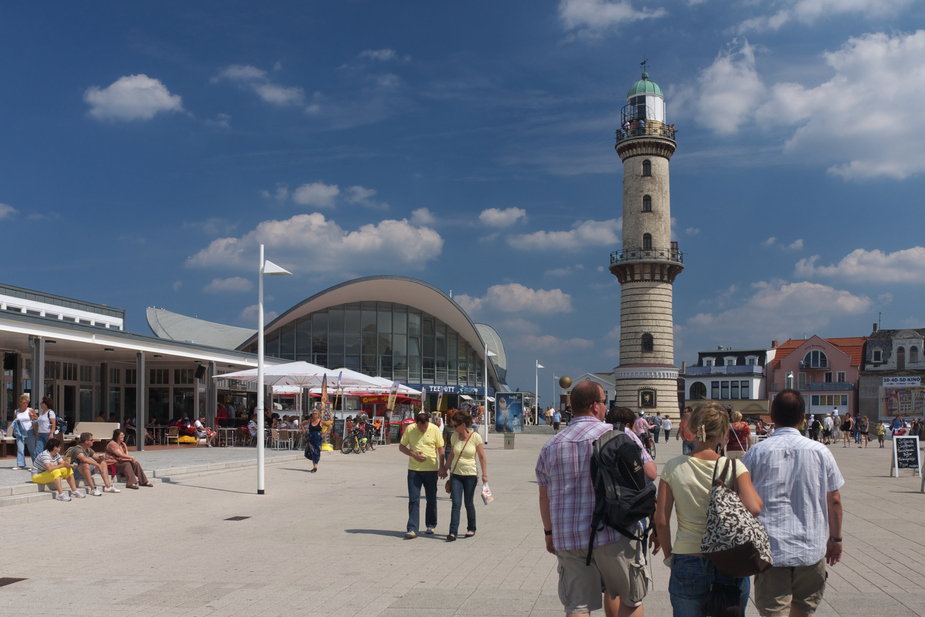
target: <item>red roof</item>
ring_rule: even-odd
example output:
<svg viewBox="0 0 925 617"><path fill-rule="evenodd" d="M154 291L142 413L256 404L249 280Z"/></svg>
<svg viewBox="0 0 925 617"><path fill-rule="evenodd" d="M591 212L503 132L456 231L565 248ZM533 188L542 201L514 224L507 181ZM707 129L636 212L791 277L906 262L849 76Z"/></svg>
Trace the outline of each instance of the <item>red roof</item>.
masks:
<svg viewBox="0 0 925 617"><path fill-rule="evenodd" d="M841 338L828 338L822 339L831 344L850 357L850 365L860 368L863 357L863 347L867 340L867 337L843 337ZM805 343L809 339L791 339L777 347L777 352L772 364L772 368L776 369L780 368L781 360Z"/></svg>

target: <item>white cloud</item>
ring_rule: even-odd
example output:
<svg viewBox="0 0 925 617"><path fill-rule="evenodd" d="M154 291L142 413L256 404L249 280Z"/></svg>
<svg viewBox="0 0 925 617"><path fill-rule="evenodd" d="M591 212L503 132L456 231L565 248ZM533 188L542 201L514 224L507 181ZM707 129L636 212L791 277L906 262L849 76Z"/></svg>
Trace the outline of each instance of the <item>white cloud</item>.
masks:
<svg viewBox="0 0 925 617"><path fill-rule="evenodd" d="M7 204L0 203L0 220L11 218L18 214L18 210Z"/></svg>
<svg viewBox="0 0 925 617"><path fill-rule="evenodd" d="M736 341L736 345L765 346L772 340L784 340L820 331L835 319L859 315L871 310L873 303L869 297L853 295L849 292L820 284L808 282L785 283L780 281L755 283L752 287L757 291L738 307L718 313L700 313L688 319L685 325L702 338L707 346L720 343L727 344L731 341Z"/></svg>
<svg viewBox="0 0 925 617"><path fill-rule="evenodd" d="M269 103L281 106L294 105L302 105L304 98L304 94L302 89L297 87L286 87L275 84L266 83L254 86L254 90L260 98Z"/></svg>
<svg viewBox="0 0 925 617"><path fill-rule="evenodd" d="M177 292L181 289L183 285L182 281L177 280L179 281L175 281L172 285L173 292Z"/></svg>
<svg viewBox="0 0 925 617"><path fill-rule="evenodd" d="M377 50L364 50L359 55L360 58L365 58L380 61L389 61L398 59L398 55L395 50L388 48Z"/></svg>
<svg viewBox="0 0 925 617"><path fill-rule="evenodd" d="M225 129L230 128L231 115L224 113L219 113L216 117L211 119L207 119L205 122L206 125L212 127Z"/></svg>
<svg viewBox="0 0 925 617"><path fill-rule="evenodd" d="M796 265L796 275L808 277L820 276L845 278L854 282L905 283L925 283L925 247L918 246L887 254L877 249L870 251L863 249L856 249L843 258L838 264L823 266L816 265L821 256L815 255L807 259L801 259Z"/></svg>
<svg viewBox="0 0 925 617"><path fill-rule="evenodd" d="M572 270L570 267L564 267L558 268L548 270L544 272L544 275L549 276L566 276L571 274Z"/></svg>
<svg viewBox="0 0 925 617"><path fill-rule="evenodd" d="M424 207L412 211L411 224L418 226L433 226L436 222L436 217L430 212L428 208Z"/></svg>
<svg viewBox="0 0 925 617"><path fill-rule="evenodd" d="M222 70L218 75L210 80L212 83L216 83L223 79L235 81L253 81L265 79L267 74L264 70L248 65L230 65Z"/></svg>
<svg viewBox="0 0 925 617"><path fill-rule="evenodd" d="M803 241L802 239L798 239L786 247L790 250L799 250L803 248Z"/></svg>
<svg viewBox="0 0 925 617"><path fill-rule="evenodd" d="M375 189L370 189L360 186L352 186L347 188L345 198L348 203L361 205L370 208L385 210L390 206L385 202L379 202L373 199L377 193Z"/></svg>
<svg viewBox="0 0 925 617"><path fill-rule="evenodd" d="M230 81L241 87L252 91L265 102L279 106L302 105L304 101L304 90L299 87L288 87L277 84L270 80L266 71L250 65L231 65L221 70L217 76L213 77L210 81L216 83L223 81Z"/></svg>
<svg viewBox="0 0 925 617"><path fill-rule="evenodd" d="M777 30L786 24L794 21L804 24L812 24L822 19L828 19L841 14L859 14L868 17L881 17L892 14L911 3L911 0L785 0L781 2L776 2L775 6L784 6L770 15L765 15L745 20L739 27L740 31L754 30L758 31Z"/></svg>
<svg viewBox="0 0 925 617"><path fill-rule="evenodd" d="M480 298L463 294L453 298L470 314L483 309L491 309L503 312L528 312L548 314L572 311L571 296L558 289L548 290L535 290L516 283L501 285L496 285L489 288L485 296Z"/></svg>
<svg viewBox="0 0 925 617"><path fill-rule="evenodd" d="M661 17L668 13L663 9L635 9L629 0L561 0L559 6L559 16L566 30L578 32L581 36L594 38L616 29L622 25L642 20Z"/></svg>
<svg viewBox="0 0 925 617"><path fill-rule="evenodd" d="M171 94L167 88L158 80L142 74L121 77L108 87L101 89L97 86L92 86L85 91L84 100L90 107L90 115L99 120L113 119L126 121L137 120L148 120L161 112L175 112L183 110L180 96Z"/></svg>
<svg viewBox="0 0 925 617"><path fill-rule="evenodd" d="M298 215L286 220L271 220L260 223L255 229L241 237L218 238L186 261L189 267L249 267L257 252L259 244L264 244L273 256L272 260L296 274L308 272L351 272L357 269L375 268L379 271L383 263L419 269L442 252L443 238L431 229L413 226L406 220L384 220L376 224L364 225L353 231L344 230L334 220L328 220L320 213Z"/></svg>
<svg viewBox="0 0 925 617"><path fill-rule="evenodd" d="M238 292L247 292L252 290L254 286L251 280L240 277L232 277L223 279L219 278L214 279L202 290L211 293Z"/></svg>
<svg viewBox="0 0 925 617"><path fill-rule="evenodd" d="M571 351L588 349L594 346L594 342L590 340L581 338L563 339L550 335L525 334L520 336L515 337L511 343L512 348L526 349L530 350L547 352L551 354L565 353Z"/></svg>
<svg viewBox="0 0 925 617"><path fill-rule="evenodd" d="M684 230L685 235L699 235L701 231L700 228L694 227L689 227Z"/></svg>
<svg viewBox="0 0 925 617"><path fill-rule="evenodd" d="M756 112L758 122L796 127L796 131L785 145L785 153L806 161L820 160L830 165L828 172L846 179L861 179L882 176L902 178L925 171L925 154L918 137L925 129L925 117L911 101L925 100L925 74L921 67L921 60L925 55L925 29L911 34L868 34L851 38L837 51L824 53L823 57L834 73L831 79L812 88L794 83L779 83L773 86L768 99ZM889 113L876 113L874 109L887 109Z"/></svg>
<svg viewBox="0 0 925 617"><path fill-rule="evenodd" d="M504 210L493 208L487 209L481 212L478 219L485 225L493 227L507 227L512 225L520 219L526 220L526 210L519 208L511 207Z"/></svg>
<svg viewBox="0 0 925 617"><path fill-rule="evenodd" d="M251 323L255 323L258 318L259 306L255 304L246 307L242 310L238 318L238 322ZM264 311L264 324L269 323L278 317L278 313L274 311Z"/></svg>
<svg viewBox="0 0 925 617"><path fill-rule="evenodd" d="M300 186L292 192L292 200L299 204L325 208L335 206L335 199L340 193L340 188L336 185L327 185L320 182L315 182Z"/></svg>
<svg viewBox="0 0 925 617"><path fill-rule="evenodd" d="M770 237L761 244L764 246L769 246L767 247L773 246L776 242L776 237L771 236L773 237Z"/></svg>
<svg viewBox="0 0 925 617"><path fill-rule="evenodd" d="M720 51L713 63L699 74L696 85L682 88L677 99L677 104L690 108L698 123L709 128L718 134L725 135L735 133L739 127L752 119L755 110L766 97L766 89L757 72L755 62L755 48L745 41L734 40Z"/></svg>
<svg viewBox="0 0 925 617"><path fill-rule="evenodd" d="M557 250L577 251L592 246L615 246L619 244L619 234L622 224L622 219L612 219L605 221L599 221L589 220L576 225L572 230L547 232L541 231L528 234L509 236L507 240L510 246L523 250Z"/></svg>

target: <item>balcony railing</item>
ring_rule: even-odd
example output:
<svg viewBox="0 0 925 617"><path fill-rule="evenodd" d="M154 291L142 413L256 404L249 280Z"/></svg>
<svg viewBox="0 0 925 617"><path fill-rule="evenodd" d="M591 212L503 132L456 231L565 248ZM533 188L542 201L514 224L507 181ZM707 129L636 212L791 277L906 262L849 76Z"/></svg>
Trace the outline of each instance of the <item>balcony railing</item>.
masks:
<svg viewBox="0 0 925 617"><path fill-rule="evenodd" d="M662 261L673 262L683 264L683 253L676 249L654 248L652 249L626 249L615 251L611 254L610 262L612 266L619 263L634 261Z"/></svg>
<svg viewBox="0 0 925 617"><path fill-rule="evenodd" d="M676 132L672 125L667 125L657 122L653 122L653 126L647 126L641 127L637 126L626 129L616 129L616 144L625 140L640 137L656 137L665 138L675 142Z"/></svg>
<svg viewBox="0 0 925 617"><path fill-rule="evenodd" d="M695 366L686 368L685 375L720 375L724 374L753 375L763 375L763 367L756 365L738 365L736 366Z"/></svg>
<svg viewBox="0 0 925 617"><path fill-rule="evenodd" d="M814 392L837 391L841 392L854 390L856 385L852 382L811 382L802 387L793 386L802 392ZM784 388L775 384L769 384L768 391L776 392Z"/></svg>

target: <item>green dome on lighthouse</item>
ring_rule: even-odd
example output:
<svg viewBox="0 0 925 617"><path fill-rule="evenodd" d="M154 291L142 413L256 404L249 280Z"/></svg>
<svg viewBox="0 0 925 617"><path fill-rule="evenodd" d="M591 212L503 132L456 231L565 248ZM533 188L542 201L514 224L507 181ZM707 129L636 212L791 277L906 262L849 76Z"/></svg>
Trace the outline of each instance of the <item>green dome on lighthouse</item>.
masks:
<svg viewBox="0 0 925 617"><path fill-rule="evenodd" d="M661 89L656 83L649 80L648 72L643 72L640 81L638 81L628 90L627 98L628 98L638 95L653 94L658 96L664 98Z"/></svg>

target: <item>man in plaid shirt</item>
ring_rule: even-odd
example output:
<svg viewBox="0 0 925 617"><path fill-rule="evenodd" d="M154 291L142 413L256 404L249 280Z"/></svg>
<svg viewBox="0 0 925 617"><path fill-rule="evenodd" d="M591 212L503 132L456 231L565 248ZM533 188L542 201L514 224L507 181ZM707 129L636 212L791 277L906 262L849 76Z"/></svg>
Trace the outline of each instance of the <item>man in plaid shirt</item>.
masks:
<svg viewBox="0 0 925 617"><path fill-rule="evenodd" d="M607 410L605 394L597 383L586 381L575 386L571 393L573 416L571 423L546 443L540 453L536 470L540 493L540 510L544 526L547 551L556 555L559 563L559 595L567 615L583 615L602 608L602 581L607 591L603 603L609 616L629 617L643 615L642 601L647 592L646 560L643 543L630 541L615 530L606 526L597 532L590 566L585 566L595 499L590 469L594 440L614 427L603 422Z"/></svg>

